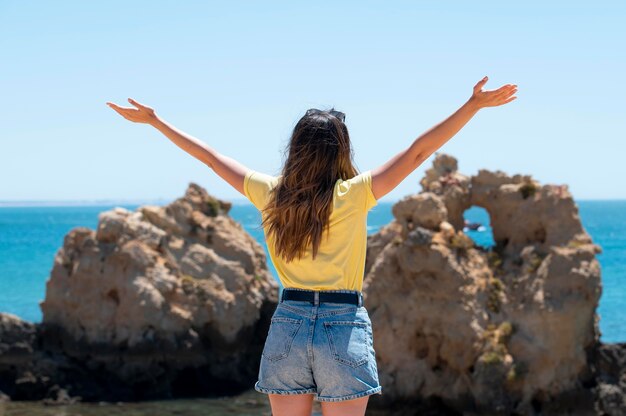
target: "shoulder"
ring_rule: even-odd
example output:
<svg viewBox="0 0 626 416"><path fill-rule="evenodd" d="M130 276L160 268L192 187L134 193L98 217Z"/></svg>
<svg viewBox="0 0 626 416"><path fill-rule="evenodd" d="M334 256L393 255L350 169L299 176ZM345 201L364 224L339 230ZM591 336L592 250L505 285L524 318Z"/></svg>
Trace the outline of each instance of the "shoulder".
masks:
<svg viewBox="0 0 626 416"><path fill-rule="evenodd" d="M244 194L258 209L262 209L265 205L270 191L277 184L280 177L267 174L253 170L249 170L244 177Z"/></svg>
<svg viewBox="0 0 626 416"><path fill-rule="evenodd" d="M371 170L367 170L365 171L360 173L347 181L351 183L352 184L371 184Z"/></svg>
<svg viewBox="0 0 626 416"><path fill-rule="evenodd" d="M275 185L280 177L278 176L274 176L257 171L253 170L249 170L245 175L244 180L244 186L250 184L260 184Z"/></svg>
<svg viewBox="0 0 626 416"><path fill-rule="evenodd" d="M368 210L378 204L373 194L371 185L372 179L371 170L366 170L347 180L338 180L338 196L346 198L347 197L354 202L356 206Z"/></svg>
<svg viewBox="0 0 626 416"><path fill-rule="evenodd" d="M345 189L346 191L354 187L366 188L368 185L371 189L371 181L372 177L371 174L371 170L367 170L358 174L352 178L345 180L340 180L340 188Z"/></svg>

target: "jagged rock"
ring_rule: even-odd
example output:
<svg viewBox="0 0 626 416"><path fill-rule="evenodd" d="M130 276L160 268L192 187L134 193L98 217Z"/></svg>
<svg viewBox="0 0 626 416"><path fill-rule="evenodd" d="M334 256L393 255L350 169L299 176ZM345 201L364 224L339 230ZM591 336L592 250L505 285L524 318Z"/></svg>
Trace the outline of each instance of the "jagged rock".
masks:
<svg viewBox="0 0 626 416"><path fill-rule="evenodd" d="M47 405L66 405L75 403L80 401L81 397L72 397L68 394L67 390L62 388L55 384L48 392L49 396L42 400L42 404Z"/></svg>
<svg viewBox="0 0 626 416"><path fill-rule="evenodd" d="M463 226L462 216L468 201L468 192L471 186L470 178L458 172L458 165L457 161L454 157L444 154L438 154L433 161L433 167L425 171L424 179L419 180L423 190L423 194L431 193L438 196L446 208L447 216L454 227L461 230Z"/></svg>
<svg viewBox="0 0 626 416"><path fill-rule="evenodd" d="M45 371L40 371L42 367L37 367L37 358L39 354L37 350L37 325L25 321L14 315L7 313L0 313L0 392L6 397L0 400L36 400L44 395L50 378Z"/></svg>
<svg viewBox="0 0 626 416"><path fill-rule="evenodd" d="M32 344L35 338L36 329L35 324L27 322L12 314L6 313L0 314L0 363L18 363L24 360L28 360L33 350Z"/></svg>
<svg viewBox="0 0 626 416"><path fill-rule="evenodd" d="M392 209L392 213L396 219L408 232L416 226L420 226L427 229L437 229L440 223L446 219L448 215L446 207L442 199L433 193L429 192L412 196L407 196L395 204Z"/></svg>
<svg viewBox="0 0 626 416"><path fill-rule="evenodd" d="M597 410L609 416L626 416L626 343L601 345L595 352L592 362L597 382L595 392L598 398Z"/></svg>
<svg viewBox="0 0 626 416"><path fill-rule="evenodd" d="M231 204L212 198L203 188L191 183L183 197L166 206L143 206L133 212L120 207L100 214L97 230L80 227L71 230L65 237L63 246L56 254L51 275L46 284L46 298L40 303L44 320L37 326L0 314L0 376L0 388L12 396L48 398L49 403L63 403L75 396L90 400L127 400L199 394L228 394L250 387L256 379L259 361L271 315L278 301L278 284L267 268L265 253L262 246L228 215ZM14 365L21 359L24 365Z"/></svg>
<svg viewBox="0 0 626 416"><path fill-rule="evenodd" d="M582 227L576 205L568 192L555 192L553 186L542 186L530 177L480 170L476 176L468 177L457 172L457 161L451 156L438 154L421 182L423 193L406 197L393 206L394 221L369 238L364 286L365 302L372 320L379 372L385 394L372 400L372 405L382 408L398 402L436 400L458 411L486 412L490 414L532 414L543 405L544 411L564 411L562 404L576 397L582 407L593 408L593 396L579 393L595 379L587 358L599 344L598 318L595 311L601 294L600 267L595 255L601 251ZM463 212L474 205L485 208L489 212L496 247L490 251L477 246L463 231ZM611 403L617 402L613 394L607 394Z"/></svg>

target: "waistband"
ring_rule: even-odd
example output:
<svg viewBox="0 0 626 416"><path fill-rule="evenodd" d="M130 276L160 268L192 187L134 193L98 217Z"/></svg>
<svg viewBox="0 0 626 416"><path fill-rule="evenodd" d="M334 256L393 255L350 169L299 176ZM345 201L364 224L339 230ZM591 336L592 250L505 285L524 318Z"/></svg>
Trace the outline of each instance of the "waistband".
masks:
<svg viewBox="0 0 626 416"><path fill-rule="evenodd" d="M280 301L289 300L307 301L317 306L321 303L347 303L356 305L359 307L363 306L363 292L356 290L341 289L333 290L312 290L297 288L284 288L281 294Z"/></svg>

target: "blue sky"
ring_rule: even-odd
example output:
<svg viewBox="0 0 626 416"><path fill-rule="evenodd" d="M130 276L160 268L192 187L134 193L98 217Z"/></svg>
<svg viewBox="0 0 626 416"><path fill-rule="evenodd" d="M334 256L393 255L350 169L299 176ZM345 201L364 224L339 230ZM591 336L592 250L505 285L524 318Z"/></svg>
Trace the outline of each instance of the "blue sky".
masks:
<svg viewBox="0 0 626 416"><path fill-rule="evenodd" d="M626 189L621 180L626 176L626 84L623 77L626 72L626 2L473 2L363 1L167 2L149 1L65 2L29 2L0 0L0 115L0 200L174 199L182 195L189 181L199 183L215 196L234 201L243 197L210 169L174 145L153 127L127 122L104 103L108 100L128 107L128 96L154 107L162 118L251 168L277 175L292 127L308 107L334 107L346 113L358 168L363 171L384 163L429 128L446 118L469 98L473 85L486 74L491 78L484 88L492 90L506 83L518 84L518 99L505 106L481 110L465 128L440 149L458 158L461 172L472 175L482 168L532 175L542 183L568 184L576 199L625 199ZM432 156L381 201L392 201L421 190L418 182L432 162Z"/></svg>

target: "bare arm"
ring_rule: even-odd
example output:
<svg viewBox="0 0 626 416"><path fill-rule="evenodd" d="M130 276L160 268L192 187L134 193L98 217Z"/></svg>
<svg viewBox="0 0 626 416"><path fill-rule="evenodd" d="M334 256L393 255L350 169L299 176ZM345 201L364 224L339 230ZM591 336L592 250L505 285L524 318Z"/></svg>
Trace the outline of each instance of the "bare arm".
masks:
<svg viewBox="0 0 626 416"><path fill-rule="evenodd" d="M176 128L157 115L151 107L141 104L129 98L129 102L137 107L137 109L120 107L112 103L107 102L107 104L127 119L131 121L148 124L154 127L166 136L176 145L211 168L221 177L242 194L245 195L243 188L243 182L245 175L249 170L246 166L235 160L218 152L207 144L196 138Z"/></svg>
<svg viewBox="0 0 626 416"><path fill-rule="evenodd" d="M243 185L243 181L246 173L249 169L241 163L230 157L224 155L218 152L207 144L196 138L178 129L161 118L157 117L151 125L161 132L179 147L214 170L216 173L242 194L244 194Z"/></svg>
<svg viewBox="0 0 626 416"><path fill-rule="evenodd" d="M432 154L457 133L481 108L502 105L518 98L512 95L517 91L517 85L507 84L496 90L482 92L481 88L487 81L487 76L475 85L472 96L457 110L450 116L421 135L407 148L400 152L384 164L372 170L372 191L377 200L391 191Z"/></svg>

